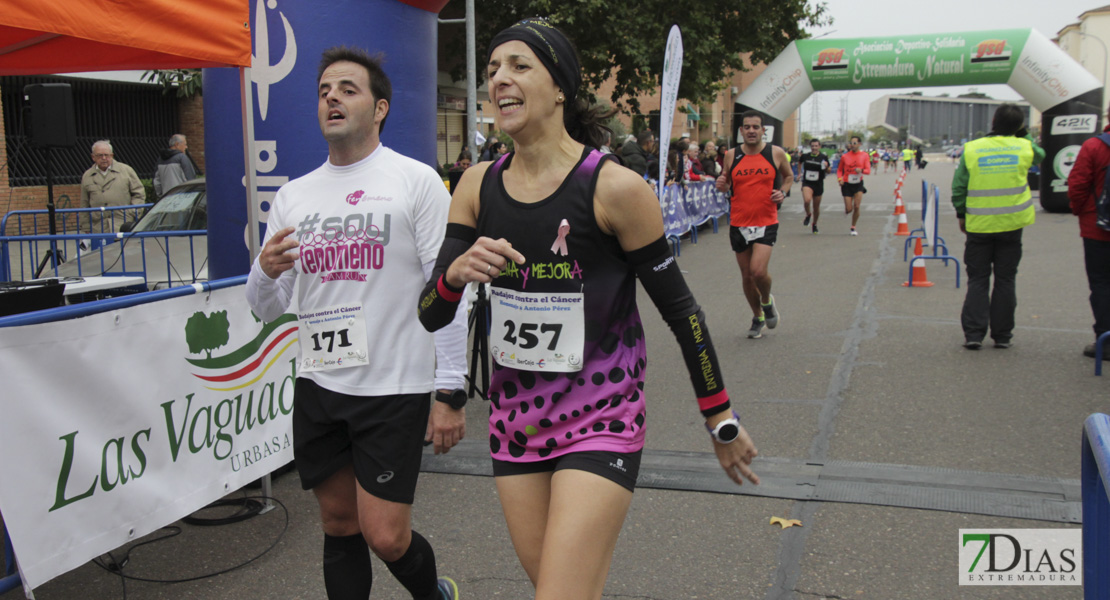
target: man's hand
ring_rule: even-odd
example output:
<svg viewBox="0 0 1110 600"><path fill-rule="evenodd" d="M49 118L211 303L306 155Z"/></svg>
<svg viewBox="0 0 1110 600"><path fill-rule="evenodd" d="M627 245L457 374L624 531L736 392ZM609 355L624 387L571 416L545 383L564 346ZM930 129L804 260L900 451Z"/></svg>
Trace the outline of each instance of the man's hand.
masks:
<svg viewBox="0 0 1110 600"><path fill-rule="evenodd" d="M965 219L960 218L962 219L958 219L959 227L961 232L966 234L967 232L965 226Z"/></svg>
<svg viewBox="0 0 1110 600"><path fill-rule="evenodd" d="M272 279L279 277L282 273L291 269L295 266L295 262L299 256L299 252L291 251L300 245L294 240L285 239L294 232L294 227L286 227L275 234L263 247L259 255L259 264L265 274Z"/></svg>
<svg viewBox="0 0 1110 600"><path fill-rule="evenodd" d="M776 207L780 207L784 200L785 196L781 189L774 189L771 194L771 202L775 203Z"/></svg>
<svg viewBox="0 0 1110 600"><path fill-rule="evenodd" d="M728 180L726 175L722 174L717 178L715 182L715 186L718 191L725 192L729 191Z"/></svg>
<svg viewBox="0 0 1110 600"><path fill-rule="evenodd" d="M433 400L425 436L425 442L433 442L435 454L446 453L464 438L466 426L465 408L453 409L446 403Z"/></svg>
<svg viewBox="0 0 1110 600"><path fill-rule="evenodd" d="M758 455L758 451L744 427L740 425L738 438L731 443L725 444L712 440L717 457L726 474L738 485L742 485L744 478L757 486L760 478L750 469L751 461Z"/></svg>

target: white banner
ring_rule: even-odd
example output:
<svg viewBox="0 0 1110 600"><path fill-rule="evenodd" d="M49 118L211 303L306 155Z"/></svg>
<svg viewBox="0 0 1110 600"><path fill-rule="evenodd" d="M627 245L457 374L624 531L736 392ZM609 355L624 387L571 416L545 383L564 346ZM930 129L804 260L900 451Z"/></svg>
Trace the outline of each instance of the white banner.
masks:
<svg viewBox="0 0 1110 600"><path fill-rule="evenodd" d="M677 24L670 29L665 51L660 112L660 130L657 134L659 141L659 175L657 183L657 195L662 203L664 186L666 181L666 166L672 127L681 75L683 55L683 49L680 29ZM676 177L681 178L682 173L676 173Z"/></svg>
<svg viewBox="0 0 1110 600"><path fill-rule="evenodd" d="M0 329L0 351L5 358L4 389L0 405L0 505L27 591L104 553L177 520L292 460L291 416L296 369L298 329L294 315L287 314L270 324L259 323L246 304L242 285L54 323Z"/></svg>

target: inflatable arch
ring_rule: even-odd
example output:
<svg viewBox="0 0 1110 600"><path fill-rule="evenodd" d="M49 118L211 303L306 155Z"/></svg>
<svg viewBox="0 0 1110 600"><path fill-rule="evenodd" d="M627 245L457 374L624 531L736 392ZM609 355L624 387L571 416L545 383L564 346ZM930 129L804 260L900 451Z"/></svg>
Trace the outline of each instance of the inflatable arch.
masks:
<svg viewBox="0 0 1110 600"><path fill-rule="evenodd" d="M1008 84L1042 114L1041 143L1047 153L1041 168L1040 198L1045 211L1067 212L1066 179L1082 141L1100 131L1101 115L1105 113L1100 82L1047 37L1031 28L957 33L869 38L802 40L791 42L754 83L743 91L734 105L733 130L739 126L739 114L752 108L766 114L774 128L774 143L781 145L781 124L815 91L991 84Z"/></svg>

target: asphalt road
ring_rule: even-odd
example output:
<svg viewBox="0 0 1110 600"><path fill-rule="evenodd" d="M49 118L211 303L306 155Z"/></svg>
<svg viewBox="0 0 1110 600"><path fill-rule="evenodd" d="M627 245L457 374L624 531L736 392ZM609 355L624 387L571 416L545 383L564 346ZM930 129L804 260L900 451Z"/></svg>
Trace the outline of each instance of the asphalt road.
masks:
<svg viewBox="0 0 1110 600"><path fill-rule="evenodd" d="M892 211L893 173L869 177L859 237L851 237L832 182L817 236L803 226L800 189L786 200L770 267L782 323L758 340L745 339L750 318L726 232L703 231L696 245L683 240L679 262L704 309L733 401L761 451L755 466L765 484L737 488L718 471L674 339L644 294L640 306L649 343L648 383L649 431L641 480L619 541L606 588L605 599L815 599L1080 598L1080 587L958 587L959 528L1077 528L1081 427L1088 414L1108 410L1110 377L1098 378L1080 349L1093 339L1081 244L1074 216L1038 212L1036 224L1025 230L1013 348L966 351L958 318L965 288L956 288L956 266L927 261L932 288L904 288L908 272ZM320 530L314 501L291 473L275 480L275 495L286 507L235 525L212 527L183 526L183 535L133 550L125 574L152 579L182 578L229 568L276 545L251 564L218 577L176 584L127 581L127 599L323 598ZM531 587L512 550L484 455L485 409L477 399L468 408L468 439L455 453L426 461L415 507L415 526L434 544L441 573L455 577L464 599L531 598ZM910 228L918 226L921 177L941 187L941 232L952 255L962 260L963 241L947 198L953 164L939 161L909 175L905 187ZM124 597L119 577L90 563L41 587L35 594L40 600ZM374 599L408 598L377 559ZM783 529L768 522L772 516L799 519L803 526Z"/></svg>

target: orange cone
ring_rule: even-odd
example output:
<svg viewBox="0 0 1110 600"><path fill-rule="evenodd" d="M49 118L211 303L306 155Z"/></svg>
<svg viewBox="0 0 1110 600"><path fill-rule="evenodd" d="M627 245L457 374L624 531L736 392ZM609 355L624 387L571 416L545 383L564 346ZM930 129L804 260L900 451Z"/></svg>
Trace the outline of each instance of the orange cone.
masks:
<svg viewBox="0 0 1110 600"><path fill-rule="evenodd" d="M920 260L911 270L910 280L902 284L903 287L930 287L935 284L932 282L928 281L926 271L924 264L925 260ZM915 244L914 257L922 256L922 238L919 237L915 239Z"/></svg>
<svg viewBox="0 0 1110 600"><path fill-rule="evenodd" d="M895 202L894 215L905 214L905 209L902 194L900 190L896 190L895 195Z"/></svg>
<svg viewBox="0 0 1110 600"><path fill-rule="evenodd" d="M907 217L904 211L898 215L898 223L897 230L895 234L897 236L909 236L910 234Z"/></svg>

